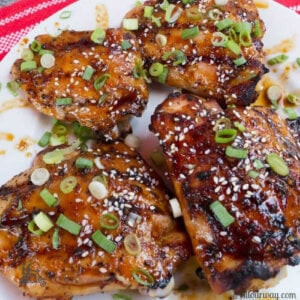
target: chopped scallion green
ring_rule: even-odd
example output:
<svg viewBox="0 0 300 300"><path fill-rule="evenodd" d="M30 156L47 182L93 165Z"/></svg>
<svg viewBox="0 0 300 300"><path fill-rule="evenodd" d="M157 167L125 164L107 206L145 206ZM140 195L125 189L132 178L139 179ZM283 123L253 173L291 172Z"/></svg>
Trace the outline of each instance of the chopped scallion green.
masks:
<svg viewBox="0 0 300 300"><path fill-rule="evenodd" d="M45 213L41 211L36 215L33 218L34 222L37 226L38 228L44 232L46 232L48 231L54 226L51 220Z"/></svg>
<svg viewBox="0 0 300 300"><path fill-rule="evenodd" d="M37 66L36 61L32 61L32 60L30 61L25 61L21 63L20 68L21 72L24 72L33 70L37 68Z"/></svg>
<svg viewBox="0 0 300 300"><path fill-rule="evenodd" d="M18 81L12 80L14 81L7 82L6 86L9 91L10 91L12 95L16 97L18 94L18 90L20 86L19 85L17 82Z"/></svg>
<svg viewBox="0 0 300 300"><path fill-rule="evenodd" d="M294 109L287 107L283 109L285 110L284 111L287 116L287 119L292 120L294 120L298 118L298 114L297 113Z"/></svg>
<svg viewBox="0 0 300 300"><path fill-rule="evenodd" d="M50 207L55 206L57 204L58 200L56 197L54 197L48 189L44 188L40 193L40 196L46 204Z"/></svg>
<svg viewBox="0 0 300 300"><path fill-rule="evenodd" d="M65 10L63 11L59 14L59 18L62 19L67 19L71 17L72 12L69 10Z"/></svg>
<svg viewBox="0 0 300 300"><path fill-rule="evenodd" d="M220 143L228 143L234 140L237 134L237 130L236 129L228 128L229 129L225 129L219 130L217 131L215 137L215 142Z"/></svg>
<svg viewBox="0 0 300 300"><path fill-rule="evenodd" d="M229 145L229 146L226 147L226 151L225 152L226 156L234 158L242 159L246 158L248 154L248 150L247 149L243 149L235 148Z"/></svg>
<svg viewBox="0 0 300 300"><path fill-rule="evenodd" d="M45 147L50 143L51 133L52 132L45 132L42 136L38 142L38 145L41 147Z"/></svg>
<svg viewBox="0 0 300 300"><path fill-rule="evenodd" d="M167 67L164 67L162 74L159 75L157 79L158 81L159 82L163 84L165 84L166 80L167 80L168 74L169 71Z"/></svg>
<svg viewBox="0 0 300 300"><path fill-rule="evenodd" d="M76 223L70 219L65 216L65 215L61 213L58 218L56 222L56 225L62 228L70 233L74 235L78 235L80 233L82 226Z"/></svg>
<svg viewBox="0 0 300 300"><path fill-rule="evenodd" d="M71 193L75 188L77 185L77 178L74 176L68 176L61 181L60 186L60 190L65 194Z"/></svg>
<svg viewBox="0 0 300 300"><path fill-rule="evenodd" d="M144 17L147 18L151 18L152 14L153 14L154 8L153 6L146 6L148 5L144 6Z"/></svg>
<svg viewBox="0 0 300 300"><path fill-rule="evenodd" d="M228 40L225 45L225 47L235 54L235 55L239 55L241 53L241 49L239 45L234 41L232 40Z"/></svg>
<svg viewBox="0 0 300 300"><path fill-rule="evenodd" d="M103 44L104 41L106 37L106 31L102 28L98 28L94 30L91 35L91 39L94 43L99 44Z"/></svg>
<svg viewBox="0 0 300 300"><path fill-rule="evenodd" d="M255 169L259 170L265 167L262 161L258 159L255 159L253 164L255 168Z"/></svg>
<svg viewBox="0 0 300 300"><path fill-rule="evenodd" d="M42 235L44 232L40 229L36 229L36 225L34 221L33 220L29 222L28 226L28 230L35 235L38 236Z"/></svg>
<svg viewBox="0 0 300 300"><path fill-rule="evenodd" d="M119 293L115 293L117 294L113 294L113 300L132 300L132 298L128 295L123 294Z"/></svg>
<svg viewBox="0 0 300 300"><path fill-rule="evenodd" d="M139 22L137 18L126 18L122 20L124 21L123 22L122 24L124 29L129 30L138 30L139 26Z"/></svg>
<svg viewBox="0 0 300 300"><path fill-rule="evenodd" d="M254 24L253 33L255 38L259 38L262 37L263 32L261 28L259 20L255 20Z"/></svg>
<svg viewBox="0 0 300 300"><path fill-rule="evenodd" d="M61 106L63 106L72 104L72 98L56 98L56 105Z"/></svg>
<svg viewBox="0 0 300 300"><path fill-rule="evenodd" d="M259 175L259 173L253 170L250 170L248 173L249 176L254 179L258 177Z"/></svg>
<svg viewBox="0 0 300 300"><path fill-rule="evenodd" d="M77 157L75 164L76 168L81 169L89 168L89 169L93 167L93 161L85 158L79 157L78 159Z"/></svg>
<svg viewBox="0 0 300 300"><path fill-rule="evenodd" d="M35 40L31 43L30 48L35 52L39 52L41 50L41 46L40 42L39 42Z"/></svg>
<svg viewBox="0 0 300 300"><path fill-rule="evenodd" d="M121 45L122 49L126 51L127 50L131 49L132 48L132 44L127 40L123 40L121 43Z"/></svg>
<svg viewBox="0 0 300 300"><path fill-rule="evenodd" d="M288 102L292 104L297 105L300 103L300 97L294 94L288 94L287 99Z"/></svg>
<svg viewBox="0 0 300 300"><path fill-rule="evenodd" d="M240 57L234 60L233 61L236 66L240 66L245 64L247 61L243 56Z"/></svg>
<svg viewBox="0 0 300 300"><path fill-rule="evenodd" d="M116 246L113 242L114 241L109 240L99 229L92 234L92 240L100 247L104 250L109 253L111 253L115 250Z"/></svg>
<svg viewBox="0 0 300 300"><path fill-rule="evenodd" d="M246 129L244 125L241 123L236 121L233 123L236 128L241 132L244 132Z"/></svg>
<svg viewBox="0 0 300 300"><path fill-rule="evenodd" d="M82 76L82 78L86 80L90 80L95 71L91 66L87 66Z"/></svg>
<svg viewBox="0 0 300 300"><path fill-rule="evenodd" d="M210 204L210 208L220 223L225 227L227 227L233 223L234 223L235 219L234 218L227 210L223 205L222 203L218 201L214 201L214 202Z"/></svg>
<svg viewBox="0 0 300 300"><path fill-rule="evenodd" d="M268 64L272 66L276 64L279 64L284 62L289 58L288 56L284 54L279 54L281 55L278 55L267 61Z"/></svg>
<svg viewBox="0 0 300 300"><path fill-rule="evenodd" d="M177 66L182 64L183 65L187 62L187 58L185 54L180 50L176 50L172 51L169 51L164 53L162 57L163 60L166 61L169 59L173 59L173 66Z"/></svg>
<svg viewBox="0 0 300 300"><path fill-rule="evenodd" d="M300 57L298 57L297 59L296 57L296 62L299 68L300 66Z"/></svg>
<svg viewBox="0 0 300 300"><path fill-rule="evenodd" d="M60 245L59 229L60 228L55 228L54 231L52 238L52 246L55 250L59 249Z"/></svg>
<svg viewBox="0 0 300 300"><path fill-rule="evenodd" d="M226 19L221 20L216 23L216 27L217 27L219 31L221 31L229 27L234 23L232 19L228 18L224 18Z"/></svg>
<svg viewBox="0 0 300 300"><path fill-rule="evenodd" d="M287 176L289 173L289 168L285 161L276 153L271 153L266 156L266 160L271 169L276 173L281 176Z"/></svg>
<svg viewBox="0 0 300 300"><path fill-rule="evenodd" d="M100 90L106 83L107 80L109 80L107 79L111 77L110 74L106 73L101 76L97 78L96 79L94 82L94 87L96 90Z"/></svg>
<svg viewBox="0 0 300 300"><path fill-rule="evenodd" d="M214 47L215 46L225 47L228 41L228 37L224 34L220 32L214 32L212 36L212 40L211 41Z"/></svg>
<svg viewBox="0 0 300 300"><path fill-rule="evenodd" d="M136 269L134 269L132 273L133 278L140 284L146 286L150 286L154 284L154 279L150 273L147 270L138 268Z"/></svg>
<svg viewBox="0 0 300 300"><path fill-rule="evenodd" d="M101 227L106 229L113 230L117 228L118 228L120 222L118 218L118 217L111 213L106 213L102 215L101 214L100 221L100 225Z"/></svg>
<svg viewBox="0 0 300 300"><path fill-rule="evenodd" d="M157 77L163 73L164 67L161 63L157 62L154 63L150 66L149 71L150 75L154 77Z"/></svg>
<svg viewBox="0 0 300 300"><path fill-rule="evenodd" d="M197 26L189 28L183 30L181 34L181 38L184 39L190 39L194 38L198 36L200 31L199 32L199 27Z"/></svg>
<svg viewBox="0 0 300 300"><path fill-rule="evenodd" d="M26 48L24 50L23 48L22 55L22 59L25 61L29 61L33 60L34 56L33 52L30 49Z"/></svg>

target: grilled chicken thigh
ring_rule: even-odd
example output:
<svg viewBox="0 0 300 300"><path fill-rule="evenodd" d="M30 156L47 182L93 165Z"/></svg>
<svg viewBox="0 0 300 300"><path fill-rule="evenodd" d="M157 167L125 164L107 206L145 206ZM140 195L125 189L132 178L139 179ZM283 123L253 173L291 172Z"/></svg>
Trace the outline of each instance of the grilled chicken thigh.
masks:
<svg viewBox="0 0 300 300"><path fill-rule="evenodd" d="M39 298L67 298L73 295L92 293L98 291L112 291L125 288L138 289L153 296L162 296L171 290L173 283L172 276L174 268L189 257L191 249L187 235L172 218L166 192L154 173L144 162L136 151L119 142L108 144L98 144L87 152L83 153L71 146L42 151L37 155L32 168L15 177L0 188L0 204L1 210L0 225L0 272L17 285L28 295Z"/></svg>
<svg viewBox="0 0 300 300"><path fill-rule="evenodd" d="M299 147L286 124L278 115L268 108L257 107L228 109L224 112L214 100L200 98L196 96L173 93L156 110L152 117L151 130L158 136L166 158L169 174L182 207L184 221L193 245L194 252L213 290L218 294L231 289L238 293L251 289L260 288L264 281L275 276L284 265L297 265L300 261L300 172Z"/></svg>
<svg viewBox="0 0 300 300"><path fill-rule="evenodd" d="M143 77L137 75L135 70L141 62L141 56L135 36L130 32L119 29L107 29L102 36L102 40L91 41L93 33L88 31L83 32L65 31L58 36L42 35L37 37L31 46L36 51L32 60L35 64L32 69L27 69L22 59L17 60L12 67L12 76L17 81L28 96L28 100L40 111L59 120L72 121L78 121L83 125L102 132L107 133L118 123L133 115L140 116L147 103L148 95L148 90ZM46 57L47 68L41 68L41 62ZM126 50L122 50L126 44Z"/></svg>
<svg viewBox="0 0 300 300"><path fill-rule="evenodd" d="M243 0L239 1L229 0L226 5L218 6L212 0L208 1L197 0L193 1L163 0L149 0L126 14L125 19L138 19L138 28L135 32L138 38L146 68L152 77L163 83L178 88L187 90L204 97L213 97L218 100L221 105L230 104L247 105L255 100L255 87L257 82L266 71L263 62L262 38L264 33L264 25L252 0Z"/></svg>

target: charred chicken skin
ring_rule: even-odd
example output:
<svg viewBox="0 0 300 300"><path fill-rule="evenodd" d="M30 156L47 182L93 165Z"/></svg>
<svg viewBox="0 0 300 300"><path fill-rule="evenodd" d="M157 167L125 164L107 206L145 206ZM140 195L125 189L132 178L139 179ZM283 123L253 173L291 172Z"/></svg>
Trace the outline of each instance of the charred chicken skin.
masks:
<svg viewBox="0 0 300 300"><path fill-rule="evenodd" d="M93 33L88 31L81 32L65 31L56 37L45 35L38 36L30 47L35 49L33 61L34 67L27 69L26 64L22 59L17 60L12 67L12 76L26 93L28 99L37 110L58 120L73 121L78 121L82 124L95 130L109 133L116 124L134 115L139 117L147 104L148 96L148 90L143 77L136 75L135 69L141 62L141 56L135 36L130 32L119 29L107 29L103 34L103 39L96 42L92 40ZM46 68L42 67L41 63L46 54L46 62ZM131 46L125 50L121 47L125 43ZM55 60L49 65L49 55Z"/></svg>
<svg viewBox="0 0 300 300"><path fill-rule="evenodd" d="M114 291L118 289L138 289L152 296L162 296L171 291L173 283L172 275L175 267L188 258L191 253L189 239L178 223L172 218L166 191L154 173L144 162L137 152L119 141L109 144L98 144L87 152L82 153L71 146L44 150L37 155L32 168L16 176L0 188L0 203L1 207L0 224L0 272L30 296L40 298L70 298L74 295L80 295L103 291Z"/></svg>
<svg viewBox="0 0 300 300"><path fill-rule="evenodd" d="M151 0L127 13L125 19L138 18L138 28L135 32L138 38L146 68L154 79L173 87L184 89L198 95L217 99L222 106L229 104L248 105L256 99L255 86L266 70L263 64L262 38L265 30L264 25L253 2L247 0L237 1L229 0L227 4L222 6L216 6L214 1L204 1L200 0L192 1L163 0L155 1Z"/></svg>
<svg viewBox="0 0 300 300"><path fill-rule="evenodd" d="M205 99L192 95L173 93L157 108L152 118L151 129L159 138L166 160L169 174L174 186L175 192L181 204L185 224L193 245L194 252L213 291L220 293L230 290L241 293L248 289L256 289L262 287L263 282L275 276L284 265L299 265L300 241L300 221L299 217L300 205L300 173L299 148L287 124L272 110L264 107L234 108L223 111L215 100Z"/></svg>

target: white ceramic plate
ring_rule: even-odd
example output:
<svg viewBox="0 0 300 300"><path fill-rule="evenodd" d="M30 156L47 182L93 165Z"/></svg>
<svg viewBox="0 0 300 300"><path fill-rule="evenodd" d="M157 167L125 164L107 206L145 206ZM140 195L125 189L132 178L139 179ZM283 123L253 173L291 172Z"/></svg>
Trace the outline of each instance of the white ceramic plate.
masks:
<svg viewBox="0 0 300 300"><path fill-rule="evenodd" d="M51 127L50 119L42 115L28 106L24 107L15 107L24 105L20 98L14 99L5 87L10 79L9 75L11 64L19 57L23 45L21 43L13 48L0 64L0 80L2 87L0 94L0 185L4 184L10 178L29 167L35 155L40 150L36 142L46 130ZM295 67L295 59L300 56L300 17L291 11L270 0L266 8L260 10L261 16L265 22L267 30L264 40L265 49L278 49L277 45L282 44L283 40L288 39L284 44L290 47L288 52L289 60L270 72L271 76L278 79L282 73L287 74L289 79L279 81L288 92L300 92L300 86L299 82L300 68ZM27 36L31 42L35 36L47 32L53 34L57 33L58 29L91 30L96 27L96 6L104 4L108 12L110 27L119 27L122 18L127 11L134 7L136 0L81 0L64 9L72 12L71 18L64 20L59 18L59 12L55 14L39 25ZM157 147L157 141L148 129L151 115L157 105L171 90L163 87L153 86L150 90L150 99L147 109L142 118L133 119L133 132L143 140L141 151L146 159L151 151ZM290 295L290 299L300 299L300 287L299 283L300 273L300 267L288 268L288 276L275 287L269 290L270 293L278 293L279 297L284 293L295 293L294 298ZM18 300L30 299L23 297L21 292L4 278L0 276L0 300L6 300L11 299ZM199 283L200 293L193 293L187 298L178 294L172 295L167 299L209 299L225 299L229 297L218 297L207 292L207 286ZM112 299L111 295L105 294L98 294L77 298L81 299ZM181 276L185 277L185 281L195 280L187 278L186 272L193 273L196 267L192 261L192 267L181 271ZM147 299L149 298L132 294L134 299ZM25 149L21 150L22 142L25 142Z"/></svg>

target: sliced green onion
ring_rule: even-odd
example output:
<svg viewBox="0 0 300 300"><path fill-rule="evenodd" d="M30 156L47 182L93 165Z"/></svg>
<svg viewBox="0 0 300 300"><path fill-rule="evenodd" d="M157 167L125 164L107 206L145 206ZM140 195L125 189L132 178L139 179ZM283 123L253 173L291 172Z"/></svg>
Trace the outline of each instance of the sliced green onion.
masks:
<svg viewBox="0 0 300 300"><path fill-rule="evenodd" d="M298 57L297 59L296 57L296 62L299 67L300 67L300 57Z"/></svg>
<svg viewBox="0 0 300 300"><path fill-rule="evenodd" d="M98 101L98 105L102 105L105 101L108 96L108 94L104 93L105 94L101 95Z"/></svg>
<svg viewBox="0 0 300 300"><path fill-rule="evenodd" d="M40 42L39 42L35 40L31 43L30 48L35 52L39 52L41 50L41 46Z"/></svg>
<svg viewBox="0 0 300 300"><path fill-rule="evenodd" d="M76 121L72 123L72 129L74 133L80 140L81 141L85 142L86 140L91 139L95 137L93 131L89 128L85 126L80 125L80 123Z"/></svg>
<svg viewBox="0 0 300 300"><path fill-rule="evenodd" d="M216 122L215 126L213 127L213 131L217 131L221 129L230 129L231 127L231 123L230 119L229 119L225 117L220 117L222 118L219 118Z"/></svg>
<svg viewBox="0 0 300 300"><path fill-rule="evenodd" d="M269 87L266 92L268 98L271 102L274 101L276 102L280 100L283 96L283 92L280 86L276 85L273 85Z"/></svg>
<svg viewBox="0 0 300 300"><path fill-rule="evenodd" d="M56 150L46 153L43 157L43 161L47 164L55 164L59 163L64 160L64 153L59 149L54 149Z"/></svg>
<svg viewBox="0 0 300 300"><path fill-rule="evenodd" d="M123 294L119 293L115 293L117 294L113 294L113 300L132 300L132 298L128 295Z"/></svg>
<svg viewBox="0 0 300 300"><path fill-rule="evenodd" d="M99 229L92 234L92 240L100 247L104 250L109 253L111 253L115 250L116 246L113 241L109 240Z"/></svg>
<svg viewBox="0 0 300 300"><path fill-rule="evenodd" d="M50 143L51 133L52 132L45 132L42 136L38 142L38 145L41 147L45 147Z"/></svg>
<svg viewBox="0 0 300 300"><path fill-rule="evenodd" d="M190 4L194 2L196 0L182 0L182 3L185 4Z"/></svg>
<svg viewBox="0 0 300 300"><path fill-rule="evenodd" d="M279 64L284 62L289 58L288 56L284 54L279 54L281 55L276 56L271 59L267 61L268 64L272 66L276 64Z"/></svg>
<svg viewBox="0 0 300 300"><path fill-rule="evenodd" d="M241 49L239 45L234 41L232 40L228 40L225 45L225 47L235 54L238 55L241 53Z"/></svg>
<svg viewBox="0 0 300 300"><path fill-rule="evenodd" d="M59 16L60 19L67 19L71 17L72 12L69 10L64 10L66 11L62 11Z"/></svg>
<svg viewBox="0 0 300 300"><path fill-rule="evenodd" d="M254 24L253 33L256 38L258 38L262 37L263 32L261 27L260 24L259 20L255 20Z"/></svg>
<svg viewBox="0 0 300 300"><path fill-rule="evenodd" d="M193 20L198 20L202 19L202 14L197 7L191 7L186 9L186 15L188 19Z"/></svg>
<svg viewBox="0 0 300 300"><path fill-rule="evenodd" d="M155 24L159 29L161 26L160 18L158 18L152 15L151 18L151 20L154 24L155 22Z"/></svg>
<svg viewBox="0 0 300 300"><path fill-rule="evenodd" d="M235 148L231 146L227 146L225 152L226 156L234 158L243 159L247 157L248 151L247 149L243 149Z"/></svg>
<svg viewBox="0 0 300 300"><path fill-rule="evenodd" d="M294 120L298 118L298 114L297 113L294 109L290 108L286 107L288 108L284 108L284 111L287 116L287 119L292 120Z"/></svg>
<svg viewBox="0 0 300 300"><path fill-rule="evenodd" d="M106 83L107 80L109 80L107 79L111 77L110 74L106 73L101 76L97 78L96 79L94 82L94 87L96 90L100 90Z"/></svg>
<svg viewBox="0 0 300 300"><path fill-rule="evenodd" d="M167 43L167 38L166 36L161 34L157 34L155 38L156 43L161 47L165 46Z"/></svg>
<svg viewBox="0 0 300 300"><path fill-rule="evenodd" d="M247 31L241 31L239 34L239 39L240 45L245 46L243 47L248 47L252 45L251 33Z"/></svg>
<svg viewBox="0 0 300 300"><path fill-rule="evenodd" d="M243 56L240 57L234 60L233 61L236 66L240 66L245 64L247 61Z"/></svg>
<svg viewBox="0 0 300 300"><path fill-rule="evenodd" d="M144 6L144 17L147 18L151 18L152 14L153 14L154 8L153 6Z"/></svg>
<svg viewBox="0 0 300 300"><path fill-rule="evenodd" d="M61 213L58 218L56 222L56 225L62 228L70 233L74 235L78 235L80 233L82 226L76 223L68 218L63 214Z"/></svg>
<svg viewBox="0 0 300 300"><path fill-rule="evenodd" d="M168 23L173 23L177 21L181 14L182 14L183 10L181 7L177 7L173 4L171 4L166 8L165 19ZM174 11L175 9L175 13Z"/></svg>
<svg viewBox="0 0 300 300"><path fill-rule="evenodd" d="M43 56L41 55L48 54L52 54L53 56L54 52L55 51L44 49L40 49L39 54L39 55Z"/></svg>
<svg viewBox="0 0 300 300"><path fill-rule="evenodd" d="M51 135L50 140L50 145L52 146L56 146L64 144L67 142L67 138L68 137L64 136Z"/></svg>
<svg viewBox="0 0 300 300"><path fill-rule="evenodd" d="M54 125L52 129L53 134L57 135L58 136L66 136L68 134L68 130L66 126L62 124L58 123Z"/></svg>
<svg viewBox="0 0 300 300"><path fill-rule="evenodd" d="M259 173L253 170L250 170L248 173L249 176L254 179L258 177L259 175Z"/></svg>
<svg viewBox="0 0 300 300"><path fill-rule="evenodd" d="M190 39L194 38L198 36L200 31L199 32L199 27L197 26L189 28L183 30L181 34L181 38L184 39Z"/></svg>
<svg viewBox="0 0 300 300"><path fill-rule="evenodd" d="M83 79L86 80L90 80L92 76L95 71L91 66L87 66L82 76Z"/></svg>
<svg viewBox="0 0 300 300"><path fill-rule="evenodd" d="M245 32L249 32L250 34L252 26L251 23L247 22L235 22L233 26L234 30L238 33Z"/></svg>
<svg viewBox="0 0 300 300"><path fill-rule="evenodd" d="M266 160L271 169L276 173L281 176L287 176L289 173L289 168L285 161L276 153L271 153L266 156Z"/></svg>
<svg viewBox="0 0 300 300"><path fill-rule="evenodd" d="M137 18L126 18L128 19L123 19L123 23L122 24L124 29L129 30L138 30L139 26L139 22Z"/></svg>
<svg viewBox="0 0 300 300"><path fill-rule="evenodd" d="M135 6L138 7L142 5L142 2L138 0L138 1L135 2Z"/></svg>
<svg viewBox="0 0 300 300"><path fill-rule="evenodd" d="M107 213L102 215L101 214L100 221L100 225L101 227L106 229L113 230L119 227L120 222L118 218L118 217L111 213Z"/></svg>
<svg viewBox="0 0 300 300"><path fill-rule="evenodd" d="M169 71L167 67L164 67L164 69L162 73L162 74L159 75L157 79L158 81L159 82L163 84L165 84L166 80L167 80L168 74Z"/></svg>
<svg viewBox="0 0 300 300"><path fill-rule="evenodd" d="M236 42L238 42L238 36L234 29L232 27L228 29L228 35L229 39L234 40Z"/></svg>
<svg viewBox="0 0 300 300"><path fill-rule="evenodd" d="M235 121L234 123L234 127L236 127L240 132L244 132L246 129L244 125L242 123Z"/></svg>
<svg viewBox="0 0 300 300"><path fill-rule="evenodd" d="M140 284L146 286L150 286L154 284L154 279L150 273L147 270L138 268L136 269L134 269L132 273L133 278Z"/></svg>
<svg viewBox="0 0 300 300"><path fill-rule="evenodd" d="M55 228L54 231L52 238L52 246L55 250L59 249L60 245L59 229L60 228Z"/></svg>
<svg viewBox="0 0 300 300"><path fill-rule="evenodd" d="M166 11L170 4L169 4L168 0L164 0L160 5L159 3L159 7L163 10Z"/></svg>
<svg viewBox="0 0 300 300"><path fill-rule="evenodd" d="M138 255L141 251L141 247L139 239L134 233L131 233L127 235L124 240L124 245L125 249L130 255L134 256Z"/></svg>
<svg viewBox="0 0 300 300"><path fill-rule="evenodd" d="M259 170L265 167L262 161L258 159L255 159L253 164L255 168L255 169Z"/></svg>
<svg viewBox="0 0 300 300"><path fill-rule="evenodd" d="M56 98L56 105L61 106L63 106L72 104L72 98Z"/></svg>
<svg viewBox="0 0 300 300"><path fill-rule="evenodd" d="M149 72L151 76L157 77L163 73L164 66L160 63L158 62L156 62L152 64L149 69Z"/></svg>
<svg viewBox="0 0 300 300"><path fill-rule="evenodd" d="M52 68L55 64L55 59L54 55L49 53L46 53L41 56L40 61L42 67L47 69Z"/></svg>
<svg viewBox="0 0 300 300"><path fill-rule="evenodd" d="M36 61L24 61L23 63L22 61L20 68L21 72L30 71L36 69L37 67Z"/></svg>
<svg viewBox="0 0 300 300"><path fill-rule="evenodd" d="M185 64L187 60L187 58L185 54L180 50L175 50L173 51L169 51L164 53L162 57L162 60L167 61L170 57L175 59L173 63L174 67L175 66L182 64Z"/></svg>
<svg viewBox="0 0 300 300"><path fill-rule="evenodd" d="M124 40L121 42L121 46L124 51L125 49L125 51L130 49L131 47L132 49L132 45L128 40Z"/></svg>
<svg viewBox="0 0 300 300"><path fill-rule="evenodd" d="M297 105L300 103L300 97L294 94L288 94L287 99L288 102L292 104Z"/></svg>
<svg viewBox="0 0 300 300"><path fill-rule="evenodd" d="M79 157L78 159L77 157L75 164L76 168L81 169L89 168L89 169L93 167L93 161L85 158Z"/></svg>
<svg viewBox="0 0 300 300"><path fill-rule="evenodd" d="M29 222L28 226L28 230L35 235L38 236L42 235L44 232L40 229L35 229L36 225L34 221L33 220Z"/></svg>
<svg viewBox="0 0 300 300"><path fill-rule="evenodd" d="M223 129L218 131L217 130L215 137L215 142L220 143L226 143L230 142L234 140L237 134L237 130L233 129Z"/></svg>
<svg viewBox="0 0 300 300"><path fill-rule="evenodd" d="M48 231L54 226L50 218L43 212L39 212L39 214L38 214L33 217L33 221L34 221L38 228L44 232L46 232Z"/></svg>
<svg viewBox="0 0 300 300"><path fill-rule="evenodd" d="M106 31L102 28L98 28L94 30L91 35L91 39L94 43L99 44L103 44L104 41L106 37Z"/></svg>
<svg viewBox="0 0 300 300"><path fill-rule="evenodd" d="M134 78L139 79L139 78L143 77L144 73L143 64L142 60L138 59L135 63L135 67L133 69L133 74Z"/></svg>
<svg viewBox="0 0 300 300"><path fill-rule="evenodd" d="M68 176L61 181L60 186L60 190L65 194L71 193L75 188L76 187L78 182L77 183L77 178L74 176Z"/></svg>
<svg viewBox="0 0 300 300"><path fill-rule="evenodd" d="M210 204L210 208L219 222L225 227L227 227L233 223L234 223L235 219L227 210L223 205L222 203L218 201L214 201L214 202Z"/></svg>
<svg viewBox="0 0 300 300"><path fill-rule="evenodd" d="M222 14L222 13L219 9L215 8L211 10L208 13L209 18L212 20L219 20L221 18Z"/></svg>
<svg viewBox="0 0 300 300"><path fill-rule="evenodd" d="M26 48L24 50L23 48L22 55L22 59L25 61L29 61L33 60L34 56L33 52L30 49Z"/></svg>
<svg viewBox="0 0 300 300"><path fill-rule="evenodd" d="M228 41L228 37L224 34L220 32L214 32L212 36L212 40L211 41L213 45L214 46L218 46L225 47Z"/></svg>
<svg viewBox="0 0 300 300"><path fill-rule="evenodd" d="M91 180L94 181L98 181L102 183L106 188L107 186L107 176L106 176L103 174L96 176Z"/></svg>
<svg viewBox="0 0 300 300"><path fill-rule="evenodd" d="M234 23L232 19L228 18L227 18L225 19L224 19L220 21L219 20L216 24L216 28L217 27L219 31L221 31L229 27Z"/></svg>
<svg viewBox="0 0 300 300"><path fill-rule="evenodd" d="M55 206L57 204L58 200L57 198L52 195L52 194L48 189L44 188L40 193L40 196L46 204L50 207Z"/></svg>
<svg viewBox="0 0 300 300"><path fill-rule="evenodd" d="M18 203L17 210L20 211L23 209L23 205L21 200L19 200Z"/></svg>
<svg viewBox="0 0 300 300"><path fill-rule="evenodd" d="M20 87L18 83L16 82L18 81L12 80L14 81L7 82L6 86L9 91L10 91L13 96L17 96L18 94L18 90Z"/></svg>

